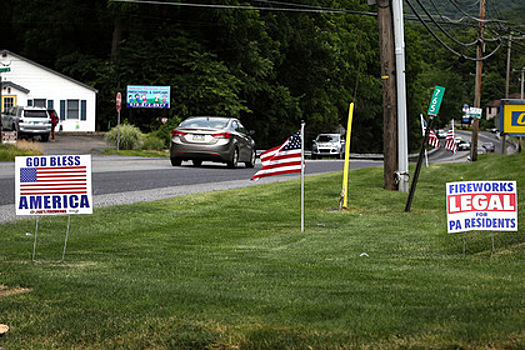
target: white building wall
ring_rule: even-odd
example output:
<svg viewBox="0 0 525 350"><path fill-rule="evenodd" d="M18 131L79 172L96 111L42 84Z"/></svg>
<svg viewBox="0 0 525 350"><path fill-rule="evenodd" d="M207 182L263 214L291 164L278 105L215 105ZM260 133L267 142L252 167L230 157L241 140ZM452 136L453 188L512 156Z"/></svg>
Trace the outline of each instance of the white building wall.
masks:
<svg viewBox="0 0 525 350"><path fill-rule="evenodd" d="M18 56L10 54L3 55L0 60L4 64L9 64L10 72L5 72L1 74L2 80L11 82L29 90L29 93L25 94L23 92L13 89L17 94L17 105L29 106L27 101L37 99L53 100L53 107L59 115L60 121L57 127L57 131L61 130L67 132L95 132L96 108L96 93L94 89L91 89L52 71L43 68ZM60 100L79 100L79 119L67 119L67 116L61 115ZM86 100L86 120L80 120L80 100Z"/></svg>

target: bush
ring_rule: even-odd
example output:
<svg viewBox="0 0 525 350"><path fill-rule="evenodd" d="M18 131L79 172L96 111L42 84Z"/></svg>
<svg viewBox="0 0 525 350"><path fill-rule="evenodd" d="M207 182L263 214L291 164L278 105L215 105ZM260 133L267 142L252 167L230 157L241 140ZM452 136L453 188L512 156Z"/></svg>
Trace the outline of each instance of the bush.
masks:
<svg viewBox="0 0 525 350"><path fill-rule="evenodd" d="M146 134L143 139L143 143L142 148L144 150L148 150L161 151L165 148L165 144L163 140L162 140L158 137L152 134Z"/></svg>
<svg viewBox="0 0 525 350"><path fill-rule="evenodd" d="M164 148L168 148L170 147L172 130L175 129L180 122L181 120L180 118L175 116L175 117L170 118L168 122L167 123L162 125L156 130L151 133L154 136L160 139L164 144Z"/></svg>
<svg viewBox="0 0 525 350"><path fill-rule="evenodd" d="M126 124L122 124L120 127L120 137L119 150L137 150L141 148L143 135L138 127L132 125ZM112 147L117 147L117 140L118 128L114 127L106 134L105 139L106 143Z"/></svg>

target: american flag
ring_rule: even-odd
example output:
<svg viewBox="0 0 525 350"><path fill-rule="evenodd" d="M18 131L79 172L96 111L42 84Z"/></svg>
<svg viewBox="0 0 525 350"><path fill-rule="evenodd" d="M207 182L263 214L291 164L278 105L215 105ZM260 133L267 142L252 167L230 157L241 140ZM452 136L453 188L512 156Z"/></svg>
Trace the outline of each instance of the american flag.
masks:
<svg viewBox="0 0 525 350"><path fill-rule="evenodd" d="M257 180L263 177L301 172L302 159L301 146L301 140L300 131L289 137L286 142L279 146L268 150L262 153L260 157L263 167L249 180Z"/></svg>
<svg viewBox="0 0 525 350"><path fill-rule="evenodd" d="M436 148L438 148L440 147L440 143L438 138L432 129L430 132L428 142L431 145ZM423 115L420 115L421 120L422 132L423 136L425 136L426 130L427 125L425 120L423 117Z"/></svg>
<svg viewBox="0 0 525 350"><path fill-rule="evenodd" d="M448 130L445 142L445 149L449 150L454 153L457 153L457 145L455 139L454 125L452 120L451 126L452 127Z"/></svg>
<svg viewBox="0 0 525 350"><path fill-rule="evenodd" d="M63 167L28 167L20 168L20 195L49 195L72 194L87 194L87 175L86 166L65 166Z"/></svg>

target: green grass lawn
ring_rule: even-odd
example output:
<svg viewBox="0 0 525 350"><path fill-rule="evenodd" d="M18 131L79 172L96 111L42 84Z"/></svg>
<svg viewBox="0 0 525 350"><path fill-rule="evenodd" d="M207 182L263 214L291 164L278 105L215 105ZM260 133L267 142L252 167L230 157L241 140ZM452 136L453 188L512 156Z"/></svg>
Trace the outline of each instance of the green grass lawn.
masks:
<svg viewBox="0 0 525 350"><path fill-rule="evenodd" d="M0 226L0 290L13 292L0 297L0 322L12 328L0 341L0 347L7 349L468 349L524 349L525 339L525 229L525 155L515 156L482 156L476 163L438 164L423 168L410 214L403 212L408 194L383 190L382 168L355 170L350 173L349 210L331 211L338 205L342 174L336 173L306 178L306 231L300 233L300 188L298 180L228 191L193 195L155 202L95 209L94 215L71 216L71 232L65 264L52 263L61 258L66 217L41 217L37 257L43 264L31 264L33 240L35 221L30 219ZM462 235L450 235L446 233L445 182L465 180L517 180L518 187L520 231L495 234L495 252L491 252L491 232L471 232L466 235L467 255L463 255ZM29 289L17 294L19 288Z"/></svg>
<svg viewBox="0 0 525 350"><path fill-rule="evenodd" d="M43 154L36 143L24 140L19 140L19 147L15 145L7 144L0 144L0 161L14 161L15 157L20 156L34 156Z"/></svg>

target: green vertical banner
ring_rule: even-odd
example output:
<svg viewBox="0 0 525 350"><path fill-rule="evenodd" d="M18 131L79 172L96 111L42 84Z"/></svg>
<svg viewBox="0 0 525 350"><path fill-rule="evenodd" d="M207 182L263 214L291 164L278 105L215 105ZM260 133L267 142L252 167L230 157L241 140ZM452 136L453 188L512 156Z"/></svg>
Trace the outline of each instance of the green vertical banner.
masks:
<svg viewBox="0 0 525 350"><path fill-rule="evenodd" d="M445 87L437 86L436 85L433 93L427 115L428 114L429 115L437 116L440 108L441 104L445 91Z"/></svg>

